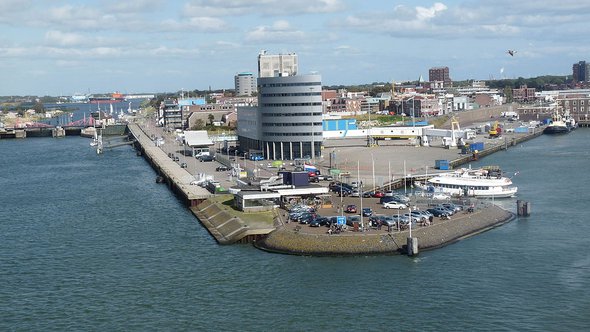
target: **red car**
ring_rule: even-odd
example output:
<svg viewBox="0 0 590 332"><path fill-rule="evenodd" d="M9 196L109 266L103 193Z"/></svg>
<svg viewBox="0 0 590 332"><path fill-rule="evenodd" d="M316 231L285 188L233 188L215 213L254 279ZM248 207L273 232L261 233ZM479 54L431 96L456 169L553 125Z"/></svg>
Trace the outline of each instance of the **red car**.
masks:
<svg viewBox="0 0 590 332"><path fill-rule="evenodd" d="M345 211L348 213L357 213L358 211L356 205L349 205L347 206Z"/></svg>
<svg viewBox="0 0 590 332"><path fill-rule="evenodd" d="M380 191L377 191L373 193L372 197L379 198L380 198L384 197L384 193Z"/></svg>

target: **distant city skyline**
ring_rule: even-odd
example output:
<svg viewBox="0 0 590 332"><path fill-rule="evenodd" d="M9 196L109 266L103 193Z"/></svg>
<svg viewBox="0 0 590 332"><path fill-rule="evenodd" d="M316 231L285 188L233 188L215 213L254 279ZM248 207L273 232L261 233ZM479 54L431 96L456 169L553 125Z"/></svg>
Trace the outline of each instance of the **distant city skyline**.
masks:
<svg viewBox="0 0 590 332"><path fill-rule="evenodd" d="M256 1L236 0L127 0L70 0L64 1L0 0L0 95L66 95L119 91L123 93L168 92L184 90L234 89L234 75L241 72L257 72L257 56L262 49L271 54L297 53L299 61L299 74L319 73L325 85L351 85L375 82L410 81L427 76L431 67L448 67L451 80L529 77L544 75L571 75L573 63L590 59L590 38L585 31L590 18L590 2L579 0L548 1L468 0L429 1L275 0ZM507 50L516 50L512 56Z"/></svg>

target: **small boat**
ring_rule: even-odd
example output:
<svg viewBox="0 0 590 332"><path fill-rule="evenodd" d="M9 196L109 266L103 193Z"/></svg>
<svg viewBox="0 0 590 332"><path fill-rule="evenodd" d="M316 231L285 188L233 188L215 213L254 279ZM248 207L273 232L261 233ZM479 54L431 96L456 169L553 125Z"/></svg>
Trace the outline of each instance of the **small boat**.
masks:
<svg viewBox="0 0 590 332"><path fill-rule="evenodd" d="M563 117L557 108L556 108L553 114L551 123L547 125L547 126L543 131L544 134L560 134L569 133L575 125L575 120L569 116Z"/></svg>

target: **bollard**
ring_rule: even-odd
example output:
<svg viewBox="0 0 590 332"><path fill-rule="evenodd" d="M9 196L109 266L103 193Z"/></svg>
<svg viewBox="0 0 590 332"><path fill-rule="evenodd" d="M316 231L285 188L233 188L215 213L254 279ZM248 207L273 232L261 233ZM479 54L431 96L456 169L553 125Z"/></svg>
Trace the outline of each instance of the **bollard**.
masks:
<svg viewBox="0 0 590 332"><path fill-rule="evenodd" d="M411 257L412 256L418 255L418 238L412 237L408 237L407 240L407 255Z"/></svg>
<svg viewBox="0 0 590 332"><path fill-rule="evenodd" d="M530 211L531 207L530 202L523 201L521 200L517 200L517 215L520 216L530 216Z"/></svg>

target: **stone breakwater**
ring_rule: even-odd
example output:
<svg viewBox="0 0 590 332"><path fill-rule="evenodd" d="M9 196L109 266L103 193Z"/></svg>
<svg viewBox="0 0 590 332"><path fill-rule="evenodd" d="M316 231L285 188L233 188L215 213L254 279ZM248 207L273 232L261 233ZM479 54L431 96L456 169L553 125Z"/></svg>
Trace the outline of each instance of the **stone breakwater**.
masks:
<svg viewBox="0 0 590 332"><path fill-rule="evenodd" d="M272 252L297 255L326 256L364 255L381 254L405 254L405 247L409 231L376 233L369 232L365 233L347 232L339 234L314 234L283 228L278 228L263 239L256 242L255 246L260 249ZM444 246L469 236L474 235L506 223L514 219L514 214L494 205L489 204L479 208L473 213L460 212L448 220L436 220L433 225L422 227L416 227L412 229L412 237L418 238L419 250L428 250Z"/></svg>

